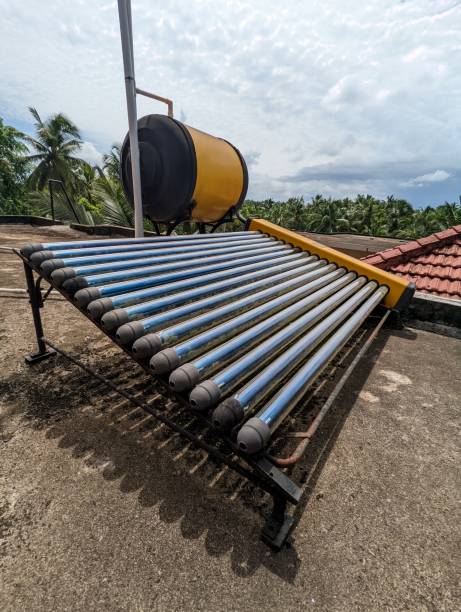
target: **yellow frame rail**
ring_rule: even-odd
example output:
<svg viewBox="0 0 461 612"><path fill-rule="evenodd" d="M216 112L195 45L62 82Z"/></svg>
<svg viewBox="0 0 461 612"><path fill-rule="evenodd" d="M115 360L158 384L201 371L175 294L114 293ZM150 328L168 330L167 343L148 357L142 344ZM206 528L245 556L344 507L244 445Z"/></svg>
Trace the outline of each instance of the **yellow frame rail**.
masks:
<svg viewBox="0 0 461 612"><path fill-rule="evenodd" d="M360 260L323 245L293 231L281 227L268 221L260 219L251 219L248 226L248 230L255 230L265 233L310 253L326 259L331 262L355 272L388 287L389 291L382 304L390 309L401 310L406 306L413 296L415 289L414 284L393 274L370 265Z"/></svg>

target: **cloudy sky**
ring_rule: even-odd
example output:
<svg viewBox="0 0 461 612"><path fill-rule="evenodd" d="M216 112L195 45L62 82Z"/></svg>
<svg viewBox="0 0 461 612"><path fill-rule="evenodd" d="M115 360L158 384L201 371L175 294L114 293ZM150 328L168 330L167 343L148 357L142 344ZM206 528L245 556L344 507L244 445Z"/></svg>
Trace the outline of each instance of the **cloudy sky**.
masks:
<svg viewBox="0 0 461 612"><path fill-rule="evenodd" d="M173 98L177 117L189 124L232 141L244 154L250 167L250 196L255 198L324 195L342 196L369 193L379 196L398 195L419 206L458 199L461 189L461 2L453 0L297 0L187 0L133 0L133 17L137 86ZM43 116L61 110L78 124L85 140L84 155L93 162L113 143L123 139L127 126L116 2L101 0L24 0L20 2L0 1L0 117L26 132L33 129L26 106L34 105ZM161 104L139 99L138 115L165 111Z"/></svg>

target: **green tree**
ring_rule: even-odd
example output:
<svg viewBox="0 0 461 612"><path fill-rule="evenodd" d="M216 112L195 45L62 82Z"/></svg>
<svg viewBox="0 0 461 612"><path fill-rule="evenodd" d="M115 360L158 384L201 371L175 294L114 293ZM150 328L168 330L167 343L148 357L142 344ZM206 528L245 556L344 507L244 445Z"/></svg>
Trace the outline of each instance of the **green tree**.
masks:
<svg viewBox="0 0 461 612"><path fill-rule="evenodd" d="M3 119L0 117L0 214L29 214L31 210L24 201L24 184L28 169L28 163L24 156L27 152L27 148L24 143L24 135L11 126L4 125Z"/></svg>
<svg viewBox="0 0 461 612"><path fill-rule="evenodd" d="M121 145L114 142L109 153L103 155L103 170L111 180L120 182L120 167Z"/></svg>
<svg viewBox="0 0 461 612"><path fill-rule="evenodd" d="M444 204L437 207L436 210L436 214L442 228L444 228L456 225L461 224L461 204L451 203L445 202Z"/></svg>
<svg viewBox="0 0 461 612"><path fill-rule="evenodd" d="M306 229L313 232L326 233L345 232L350 231L350 221L346 216L340 201L334 200L330 198L325 198L320 195L316 195L307 206L306 215Z"/></svg>
<svg viewBox="0 0 461 612"><path fill-rule="evenodd" d="M74 194L77 189L75 173L85 162L76 156L82 144L80 134L76 125L62 113L55 114L43 121L35 108L29 107L30 111L35 120L35 137L25 136L25 140L36 152L26 158L35 164L34 168L28 179L28 187L41 191L47 187L49 179L61 180L66 189Z"/></svg>

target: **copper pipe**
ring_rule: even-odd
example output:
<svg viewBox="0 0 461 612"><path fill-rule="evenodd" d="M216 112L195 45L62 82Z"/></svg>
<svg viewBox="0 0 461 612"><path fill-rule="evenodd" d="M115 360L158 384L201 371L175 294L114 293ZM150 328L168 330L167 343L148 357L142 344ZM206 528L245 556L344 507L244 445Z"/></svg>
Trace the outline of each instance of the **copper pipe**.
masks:
<svg viewBox="0 0 461 612"><path fill-rule="evenodd" d="M167 105L168 109L168 116L172 118L173 118L173 102L172 100L152 93L136 88L136 93L164 103Z"/></svg>
<svg viewBox="0 0 461 612"><path fill-rule="evenodd" d="M346 370L331 394L309 427L305 432L297 432L296 437L301 437L303 438L294 451L290 456L285 458L277 457L270 457L276 465L286 467L296 464L303 456L312 438L329 410L338 396L347 380L356 366L366 353L390 314L391 310L388 310L381 319L362 347Z"/></svg>

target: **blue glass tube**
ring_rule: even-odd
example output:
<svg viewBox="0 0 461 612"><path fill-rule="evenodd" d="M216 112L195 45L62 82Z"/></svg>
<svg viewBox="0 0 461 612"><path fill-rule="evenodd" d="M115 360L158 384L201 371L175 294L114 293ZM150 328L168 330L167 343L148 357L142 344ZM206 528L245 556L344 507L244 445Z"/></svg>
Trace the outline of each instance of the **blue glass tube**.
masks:
<svg viewBox="0 0 461 612"><path fill-rule="evenodd" d="M228 291L218 293L173 309L166 310L151 317L134 322L131 327L125 326L119 328L116 335L123 343L130 342L134 332L138 338L168 322L179 321L187 315L207 311L200 315L188 320L187 325L190 333L197 331L217 320L256 304L296 286L325 274L335 268L335 264L326 265L326 260L320 260L299 268L278 274L247 285L242 285ZM134 318L133 311L143 307L142 305L124 309L124 318ZM117 320L119 316L117 310L107 314L107 318L116 313ZM211 308L223 302L229 302L218 308ZM178 322L177 325L182 328L184 324ZM105 327L104 316L102 322ZM158 309L159 305L153 305Z"/></svg>
<svg viewBox="0 0 461 612"><path fill-rule="evenodd" d="M258 261L253 260L249 264L247 259L245 264L226 269L220 269L214 272L201 270L199 275L184 278L174 281L169 273L146 278L138 288L128 288L126 283L116 283L99 287L92 287L79 290L74 296L76 303L81 307L85 307L92 302L96 302L103 307L103 312L111 309L142 302L162 295L169 294L188 288L193 292L196 287L220 282L220 286L225 286L226 279L238 283L243 275L249 271L256 273L260 271L265 275L270 268L293 263L298 260L301 262L309 255L305 252L302 251L290 254L282 254ZM111 298L103 302L102 298Z"/></svg>
<svg viewBox="0 0 461 612"><path fill-rule="evenodd" d="M218 403L222 397L241 384L243 380L248 379L255 371L259 370L300 336L320 321L363 286L366 281L363 276L354 281L355 275L350 273L338 281L321 290L324 298L320 303L297 318L238 359L226 367L218 370L215 375L197 386L191 393L190 400L192 406L200 410L204 410ZM241 419L242 415L237 415L234 420L229 413L224 420L219 409L216 418L216 425L221 429L229 429ZM197 367L202 367L201 371L203 376L203 361L205 366L211 362L212 354L206 354L193 363ZM224 421L229 425L225 427ZM226 406L225 413L229 410Z"/></svg>
<svg viewBox="0 0 461 612"><path fill-rule="evenodd" d="M95 301L89 305L88 309L91 315L97 318L103 313L114 309L123 310L133 307L139 309L135 312L139 315L150 313L151 304L155 310L160 310L168 307L171 308L199 297L218 293L227 288L251 284L259 278L267 281L267 277L286 271L293 273L304 266L304 262L310 259L310 257L299 257L294 259L290 257L282 263L270 262L251 264L245 274L230 274L225 270L226 276L221 276L219 272L212 275L206 275L207 282L202 282L203 278L194 278L194 287L190 287L189 281L179 281L168 286L153 287L149 296L155 299L140 300L137 291ZM216 282L212 282L215 278L219 278Z"/></svg>
<svg viewBox="0 0 461 612"><path fill-rule="evenodd" d="M30 256L30 260L33 264L38 265L44 261L51 258L55 259L70 258L85 256L127 252L129 253L145 249L146 243L132 243L115 246L110 245L95 247L90 243L82 249L70 248L50 250L44 250L32 253ZM229 234L228 237L222 239L230 243L238 240L240 241L260 239L267 239L267 235L259 234L260 238L257 236L249 236L245 237ZM149 243L149 248L161 248L165 246L184 246L184 241L173 240L166 242ZM186 244L195 244L199 245L212 244L216 239L207 233L207 238L188 241Z"/></svg>
<svg viewBox="0 0 461 612"><path fill-rule="evenodd" d="M255 324L264 319L270 329L271 315L284 309L285 314L280 314L278 320L282 321L290 313L285 311L287 307L302 296L312 294L319 288L326 285L345 273L344 269L330 271L326 266L318 271L305 273L302 286L294 286L293 280L289 280L283 283L285 290L271 299L258 306L248 309L232 318L208 329L203 330L215 316L213 312L206 312L202 315L168 327L156 333L158 340L159 347L172 346L169 352L174 351L177 365L213 346L218 342L222 341L215 351L219 351L227 342L233 342L239 332L247 328L251 323ZM224 306L216 310L219 315ZM258 326L255 336L261 330ZM194 333L192 338L184 340ZM152 364L160 363L157 359ZM207 359L208 352L203 356ZM163 361L163 354L159 357ZM215 364L220 363L218 358ZM214 357L210 357L211 362Z"/></svg>
<svg viewBox="0 0 461 612"><path fill-rule="evenodd" d="M322 300L329 291L328 286L332 283L334 292L338 277L345 274L345 269L340 269L318 278L243 313L225 322L161 351L151 359L151 366L157 373L174 370L170 377L170 383L173 388L180 391L194 386L199 380L201 375L210 369L222 367L225 362L270 334ZM175 329L169 328L159 333L170 345L178 338L173 335ZM188 361L198 355L202 355L192 363ZM217 345L213 352L209 350ZM318 291L323 287L327 287L322 291ZM177 367L184 363L184 367ZM351 276L346 281L351 281Z"/></svg>
<svg viewBox="0 0 461 612"><path fill-rule="evenodd" d="M291 298L282 310L270 311L270 316L261 321L261 317L254 319L256 324L247 329L238 326L235 333L228 339L229 335L223 337L225 341L194 360L184 363L187 359L182 359L183 365L175 370L170 377L170 384L174 389L179 391L193 387L205 376L213 370L221 368L232 359L251 348L257 343L263 340L312 308L344 285L350 283L355 277L355 273L350 273L343 278L337 277L346 274L343 268L329 274L330 282L325 284L325 278L320 278L306 286L305 292L291 291ZM163 350L170 362L174 363L172 352L178 348ZM152 361L162 363L166 360L160 352L157 357L153 356ZM213 346L209 341L208 345Z"/></svg>
<svg viewBox="0 0 461 612"><path fill-rule="evenodd" d="M22 248L21 253L28 258L32 253L43 250L78 249L89 247L110 246L118 246L145 243L149 243L175 241L187 241L199 239L206 239L210 237L210 234L188 234L184 235L154 236L151 237L137 238L110 239L63 242L31 243ZM254 236L261 233L258 231L243 231L239 232L217 232L212 234L213 237L225 237L232 236L239 237Z"/></svg>
<svg viewBox="0 0 461 612"><path fill-rule="evenodd" d="M258 247L247 250L240 250L238 259L234 259L225 251L205 258L201 257L191 258L184 257L179 260L163 264L154 259L152 264L133 268L117 270L105 273L101 273L91 274L87 276L83 274L77 276L78 286L83 287L99 286L122 281L130 281L137 278L150 276L156 274L162 274L167 272L186 269L190 276L195 275L194 268L203 267L205 263L208 268L212 265L219 266L214 269L222 269L233 266L235 262L245 262L250 259L260 260L280 252L293 252L293 249L282 243L274 243L276 244L263 248Z"/></svg>
<svg viewBox="0 0 461 612"><path fill-rule="evenodd" d="M134 261L141 259L169 255L173 258L179 259L189 255L197 256L196 253L206 253L217 252L223 249L230 252L236 252L244 247L249 248L255 246L268 245L276 241L271 238L256 238L252 240L235 240L230 243L227 241L219 241L201 244L182 244L178 246L158 245L156 249L147 248L147 250L121 252L117 252L108 254L77 257L70 257L47 260L40 265L42 270L51 269L57 269L63 267L71 267L76 271L80 271L82 266L91 266L91 269L98 270L110 270L112 264L117 264L127 260Z"/></svg>
<svg viewBox="0 0 461 612"><path fill-rule="evenodd" d="M259 452L266 445L274 431L303 397L310 385L356 331L373 310L382 300L388 292L388 288L384 286L377 288L377 284L373 282L367 285L364 290L372 286L372 294L368 296L365 302L354 312L354 307L349 313L349 318L335 331L338 326L338 322L328 331L333 332L328 339L281 388L269 402L252 418L243 425L238 434L237 441L241 449L249 453ZM264 371L272 376L276 375L278 381L280 372L274 363ZM287 353L296 349L292 348Z"/></svg>

